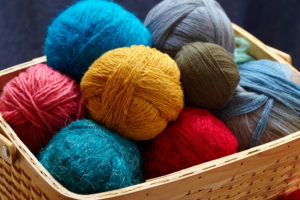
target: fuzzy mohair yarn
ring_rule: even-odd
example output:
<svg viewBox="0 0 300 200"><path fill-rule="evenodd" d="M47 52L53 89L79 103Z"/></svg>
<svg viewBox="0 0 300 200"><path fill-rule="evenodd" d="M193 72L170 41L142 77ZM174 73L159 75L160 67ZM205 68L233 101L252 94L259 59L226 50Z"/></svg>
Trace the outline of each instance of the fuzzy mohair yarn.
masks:
<svg viewBox="0 0 300 200"><path fill-rule="evenodd" d="M257 145L271 141L300 130L300 86L289 80L292 73L289 67L277 62L266 60L246 62L245 64L239 66L241 77L240 86L236 91L231 100L221 111L217 111L216 114L219 118L225 122L228 127L235 135L239 143L239 151L244 150Z"/></svg>
<svg viewBox="0 0 300 200"><path fill-rule="evenodd" d="M232 54L234 53L235 41L234 32L230 21L226 14L219 4L214 0L164 0L149 11L144 22L144 23L149 29L152 35L153 41L153 47L154 47L168 54L173 57L180 49L184 44L200 41L214 43L220 45Z"/></svg>
<svg viewBox="0 0 300 200"><path fill-rule="evenodd" d="M240 37L236 37L235 39L236 47L234 51L234 60L237 65L240 65L253 60L253 59L249 54L248 56L247 52L250 47L250 44L245 39Z"/></svg>
<svg viewBox="0 0 300 200"><path fill-rule="evenodd" d="M147 140L152 139L158 135L166 127L168 122L176 119L183 107L183 93L180 83L180 72L175 61L168 56L154 49L140 45L138 46L125 47L113 50L106 53L93 63L82 79L80 86L83 94L84 102L92 118L99 123L103 124L107 127L116 131L127 138L135 140Z"/></svg>
<svg viewBox="0 0 300 200"><path fill-rule="evenodd" d="M38 156L41 163L52 175L56 179L65 187L73 192L81 194L88 194L101 192L129 186L143 182L143 177L141 167L141 160L139 151L134 143L103 127L98 125L94 122L89 120L79 120L72 123L57 133L43 151Z"/></svg>
<svg viewBox="0 0 300 200"><path fill-rule="evenodd" d="M121 47L130 46L135 44L140 45L152 46L152 40L150 32L136 16L122 8L121 6L111 1L99 0L85 0L78 2L61 13L52 23L49 27L47 36L45 42L44 52L47 56L47 61L48 65L80 81L84 73L93 62L104 53L109 50Z"/></svg>
<svg viewBox="0 0 300 200"><path fill-rule="evenodd" d="M180 70L182 86L184 91L185 103L187 105L211 109L224 106L231 98L240 80L239 70L232 57L225 49L218 45L210 43L195 42L195 43L186 44L175 56L175 60Z"/></svg>
<svg viewBox="0 0 300 200"><path fill-rule="evenodd" d="M185 107L176 121L169 124L165 130L156 138L144 146L142 150L144 162L144 174L145 178L153 178L167 174L202 163L225 156L235 153L237 150L237 141L235 137L225 125L225 124L212 115L209 111L199 108Z"/></svg>
<svg viewBox="0 0 300 200"><path fill-rule="evenodd" d="M29 68L11 80L4 86L2 94L0 98L0 111L4 118L10 125L24 143L33 153L37 153L48 143L55 133L73 121L82 118L84 114L84 108L82 102L79 85L71 78L56 71L44 64L39 64Z"/></svg>

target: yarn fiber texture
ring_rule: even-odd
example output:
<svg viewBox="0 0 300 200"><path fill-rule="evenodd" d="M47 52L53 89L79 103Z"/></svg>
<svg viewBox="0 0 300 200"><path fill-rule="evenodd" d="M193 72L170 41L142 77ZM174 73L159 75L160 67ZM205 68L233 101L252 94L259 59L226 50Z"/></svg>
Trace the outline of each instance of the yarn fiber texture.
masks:
<svg viewBox="0 0 300 200"><path fill-rule="evenodd" d="M99 123L103 124L107 127L116 131L125 137L135 140L148 140L154 138L166 127L168 122L176 119L183 107L183 92L180 85L180 72L175 61L170 58L167 54L164 54L155 49L141 45L121 48L110 51L106 53L93 63L82 79L80 86L83 94L84 102L92 118Z"/></svg>
<svg viewBox="0 0 300 200"><path fill-rule="evenodd" d="M246 62L239 67L241 76L240 86L235 93L231 101L216 115L226 123L228 127L235 135L239 143L239 150L244 150L254 146L268 142L279 138L299 130L300 128L300 86L289 80L292 73L288 66L273 61L265 60Z"/></svg>
<svg viewBox="0 0 300 200"><path fill-rule="evenodd" d="M180 70L182 86L184 90L185 104L192 106L210 109L224 106L231 98L240 80L239 70L232 57L226 50L218 45L210 43L195 42L186 45L175 55L175 60Z"/></svg>
<svg viewBox="0 0 300 200"><path fill-rule="evenodd" d="M144 23L149 29L152 35L153 41L153 47L167 53L173 58L183 45L190 43L199 41L213 43L220 45L232 54L234 53L235 41L234 32L230 21L226 14L219 4L214 0L164 0L149 11L144 22Z"/></svg>
<svg viewBox="0 0 300 200"><path fill-rule="evenodd" d="M74 78L79 82L85 72L92 63L106 51L120 47L129 46L135 44L139 45L141 44L151 46L152 44L152 40L150 32L136 16L127 11L117 4L111 1L97 0L87 0L83 1L80 1L67 9L56 18L49 27L47 36L45 42L44 52L47 56L47 61L48 65Z"/></svg>
<svg viewBox="0 0 300 200"><path fill-rule="evenodd" d="M235 37L236 49L235 47L234 54L234 60L237 65L240 65L253 60L253 59L249 54L248 56L247 52L250 47L250 44L243 38L239 37Z"/></svg>
<svg viewBox="0 0 300 200"><path fill-rule="evenodd" d="M88 194L101 192L129 186L143 182L143 177L141 167L141 160L139 152L135 144L113 132L88 120L80 120L70 124L70 125L58 132L45 149L39 156L39 160L44 167L66 188L73 192L81 194Z"/></svg>
<svg viewBox="0 0 300 200"><path fill-rule="evenodd" d="M225 124L212 115L209 111L198 108L185 107L176 121L169 124L165 130L158 137L151 141L143 148L144 168L144 172L145 178L153 178L167 174L202 163L225 156L235 153L237 149L237 141L235 137L225 125Z"/></svg>
<svg viewBox="0 0 300 200"><path fill-rule="evenodd" d="M2 94L0 98L0 112L26 146L34 153L38 153L50 140L55 133L73 121L82 118L84 114L84 108L82 102L79 86L74 80L56 71L44 64L39 64L29 68L11 80L4 86Z"/></svg>

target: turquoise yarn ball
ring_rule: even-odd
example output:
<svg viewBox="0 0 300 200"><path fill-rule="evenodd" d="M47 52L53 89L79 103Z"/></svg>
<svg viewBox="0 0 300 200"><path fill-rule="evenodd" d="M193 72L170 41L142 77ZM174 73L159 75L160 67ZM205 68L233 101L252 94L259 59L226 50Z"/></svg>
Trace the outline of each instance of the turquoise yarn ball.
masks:
<svg viewBox="0 0 300 200"><path fill-rule="evenodd" d="M88 194L101 192L129 186L143 182L143 177L141 169L141 158L137 146L132 142L105 128L100 126L89 120L79 120L72 123L56 134L44 150L38 156L40 162L52 175L59 182L70 191L81 194Z"/></svg>
<svg viewBox="0 0 300 200"><path fill-rule="evenodd" d="M235 47L234 54L234 60L237 65L241 65L247 62L255 60L251 57L251 56L247 54L247 52L250 47L250 45L248 41L247 41L243 38L239 37L235 37L236 49Z"/></svg>
<svg viewBox="0 0 300 200"><path fill-rule="evenodd" d="M123 8L116 3L110 1L98 0L86 0L84 1L80 1L67 9L56 18L48 28L47 36L45 41L44 52L47 57L47 64L52 67L80 81L84 73L93 62L104 53L108 51L116 48L134 45L139 45L152 46L152 40L150 32L136 16Z"/></svg>

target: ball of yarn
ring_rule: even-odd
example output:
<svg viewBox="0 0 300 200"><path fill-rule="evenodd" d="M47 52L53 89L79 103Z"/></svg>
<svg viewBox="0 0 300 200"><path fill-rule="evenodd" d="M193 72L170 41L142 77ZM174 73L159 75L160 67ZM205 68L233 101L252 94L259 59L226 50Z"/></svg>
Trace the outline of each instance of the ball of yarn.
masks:
<svg viewBox="0 0 300 200"><path fill-rule="evenodd" d="M168 122L176 119L183 107L183 92L180 85L180 72L175 61L171 59L168 55L151 48L140 45L138 46L125 47L109 51L98 59L93 64L85 74L80 84L85 104L92 118L97 122L105 124L105 126L116 131L125 137L135 140L148 140L157 136L166 126Z"/></svg>
<svg viewBox="0 0 300 200"><path fill-rule="evenodd" d="M39 64L29 68L8 82L3 89L3 92L0 98L0 111L4 118L10 125L26 146L34 153L39 152L41 148L45 146L56 132L71 122L83 117L84 111L79 86L74 80L56 71L44 64Z"/></svg>
<svg viewBox="0 0 300 200"><path fill-rule="evenodd" d="M147 15L144 23L149 29L152 35L153 41L153 46L158 49L169 54L172 58L180 49L184 44L200 41L218 44L233 54L235 45L234 32L230 21L226 14L219 4L214 0L164 0L152 8Z"/></svg>
<svg viewBox="0 0 300 200"><path fill-rule="evenodd" d="M224 106L229 100L233 94L240 80L239 70L232 57L227 51L218 45L209 43L196 42L185 45L176 55L175 60L181 73L182 86L184 90L185 104L193 106L207 108L209 109Z"/></svg>
<svg viewBox="0 0 300 200"><path fill-rule="evenodd" d="M300 128L300 86L290 81L291 71L288 66L273 61L265 60L246 62L245 64L239 66L241 77L240 86L236 91L231 100L221 111L217 111L216 113L219 118L225 122L228 127L235 135L238 140L239 146L239 150L244 150L254 146L274 140L299 130Z"/></svg>
<svg viewBox="0 0 300 200"><path fill-rule="evenodd" d="M156 138L143 148L144 164L144 174L146 178L152 178L167 174L195 165L235 153L237 148L237 141L233 135L223 123L206 110L198 108L185 107L179 117L174 123L170 123L164 131Z"/></svg>
<svg viewBox="0 0 300 200"><path fill-rule="evenodd" d="M66 188L75 193L86 194L96 193L125 187L137 184L143 181L143 177L141 167L141 160L139 152L135 144L130 141L107 129L98 125L94 122L87 120L79 120L72 123L56 134L44 150L39 154L39 161L52 175L56 179Z"/></svg>
<svg viewBox="0 0 300 200"><path fill-rule="evenodd" d="M100 56L106 51L120 47L129 46L135 44L152 45L152 40L151 35L148 30L138 18L115 3L110 1L96 0L86 0L78 2L60 14L52 23L49 27L47 37L45 41L45 46L44 51L47 56L47 61L48 65L74 78L79 81L90 65Z"/></svg>
<svg viewBox="0 0 300 200"><path fill-rule="evenodd" d="M243 38L239 37L235 37L236 49L235 47L234 54L234 60L237 65L240 65L253 60L253 59L249 54L248 56L247 52L250 47L250 44Z"/></svg>

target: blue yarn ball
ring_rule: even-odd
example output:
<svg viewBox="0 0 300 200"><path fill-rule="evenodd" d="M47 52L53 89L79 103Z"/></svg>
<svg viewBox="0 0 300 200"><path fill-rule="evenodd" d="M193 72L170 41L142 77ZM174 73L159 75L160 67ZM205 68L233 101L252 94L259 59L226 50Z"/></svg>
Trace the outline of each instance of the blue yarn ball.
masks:
<svg viewBox="0 0 300 200"><path fill-rule="evenodd" d="M73 122L56 134L45 149L38 156L40 162L52 175L56 179L66 188L73 192L81 194L88 194L101 192L129 186L143 182L143 177L141 169L141 158L137 146L132 142L105 128L100 126L89 120L80 120Z"/></svg>
<svg viewBox="0 0 300 200"><path fill-rule="evenodd" d="M235 135L239 143L239 150L244 150L251 147L268 142L299 130L300 126L300 86L291 81L292 70L287 66L278 62L267 60L255 60L243 64L239 66L241 79L238 88L230 101L220 110L215 110L215 115L220 119L225 122L228 127Z"/></svg>
<svg viewBox="0 0 300 200"><path fill-rule="evenodd" d="M116 3L110 1L92 0L86 0L84 1L80 1L61 13L52 23L49 27L47 36L45 41L44 52L47 57L47 64L52 67L80 81L84 73L93 62L104 53L108 51L116 48L134 45L139 45L152 46L152 40L150 32L136 16L124 9Z"/></svg>

